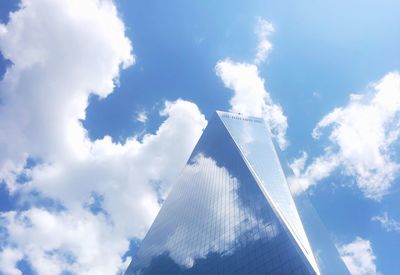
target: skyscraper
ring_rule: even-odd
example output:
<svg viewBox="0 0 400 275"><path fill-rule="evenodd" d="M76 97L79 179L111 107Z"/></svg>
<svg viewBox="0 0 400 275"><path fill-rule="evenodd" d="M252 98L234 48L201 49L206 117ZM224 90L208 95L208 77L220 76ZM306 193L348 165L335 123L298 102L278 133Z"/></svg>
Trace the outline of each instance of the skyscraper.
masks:
<svg viewBox="0 0 400 275"><path fill-rule="evenodd" d="M280 153L262 119L218 111L208 125L162 207L125 274L336 274L349 274L312 207L303 192L293 197L286 180L286 175L291 172L286 165L281 166Z"/></svg>

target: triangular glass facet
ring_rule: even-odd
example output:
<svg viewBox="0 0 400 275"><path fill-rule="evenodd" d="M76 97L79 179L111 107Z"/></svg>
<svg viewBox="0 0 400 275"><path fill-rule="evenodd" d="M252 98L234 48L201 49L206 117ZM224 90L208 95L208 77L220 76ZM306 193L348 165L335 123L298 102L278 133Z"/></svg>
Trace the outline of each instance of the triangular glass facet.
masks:
<svg viewBox="0 0 400 275"><path fill-rule="evenodd" d="M270 137L265 127L263 133L258 132L259 120L219 112L208 125L190 157L188 162L161 208L159 213L125 274L320 274L292 198L285 181L276 180L267 173L278 174L282 172L275 151L264 147L268 144L260 143L263 148L254 148L248 145L259 139L265 139L270 143ZM246 127L256 127L257 132L244 132ZM260 155L252 155L251 150L260 149ZM244 139L239 138L239 134L250 134L254 137L249 136ZM286 189L275 186L283 183ZM284 205L284 198L291 206ZM274 185L272 191L268 184ZM274 156L269 150L275 152Z"/></svg>
<svg viewBox="0 0 400 275"><path fill-rule="evenodd" d="M299 216L282 168L269 132L263 120L251 117L218 111L218 114L235 142L239 148L243 158L258 183L276 212L292 235L314 268L317 273L319 273L317 264Z"/></svg>

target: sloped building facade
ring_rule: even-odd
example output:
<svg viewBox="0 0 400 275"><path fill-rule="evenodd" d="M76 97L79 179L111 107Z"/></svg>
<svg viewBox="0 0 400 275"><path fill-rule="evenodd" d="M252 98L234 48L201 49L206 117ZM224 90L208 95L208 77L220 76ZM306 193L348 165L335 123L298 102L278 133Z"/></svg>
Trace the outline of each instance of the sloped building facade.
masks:
<svg viewBox="0 0 400 275"><path fill-rule="evenodd" d="M218 111L208 125L162 207L125 274L129 275L134 274L349 274L317 215L304 194L292 195L286 178L290 172L286 165L282 166L283 161L278 148L274 145L270 133L262 119Z"/></svg>

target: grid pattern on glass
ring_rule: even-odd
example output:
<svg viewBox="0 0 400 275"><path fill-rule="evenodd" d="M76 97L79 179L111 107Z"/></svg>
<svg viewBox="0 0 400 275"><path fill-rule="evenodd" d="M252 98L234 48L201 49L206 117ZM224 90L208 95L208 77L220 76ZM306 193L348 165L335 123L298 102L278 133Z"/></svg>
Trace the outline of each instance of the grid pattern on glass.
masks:
<svg viewBox="0 0 400 275"><path fill-rule="evenodd" d="M242 153L243 157L249 164L255 175L269 197L277 211L286 224L288 229L292 233L317 273L319 273L318 267L299 216L276 152L269 132L267 129L263 120L238 114L234 114L222 112L218 112L219 116Z"/></svg>
<svg viewBox="0 0 400 275"><path fill-rule="evenodd" d="M141 245L126 274L315 274L308 262L292 238L283 227L258 186L239 153L238 149L220 120L217 116L207 127L182 173L162 207L160 212Z"/></svg>

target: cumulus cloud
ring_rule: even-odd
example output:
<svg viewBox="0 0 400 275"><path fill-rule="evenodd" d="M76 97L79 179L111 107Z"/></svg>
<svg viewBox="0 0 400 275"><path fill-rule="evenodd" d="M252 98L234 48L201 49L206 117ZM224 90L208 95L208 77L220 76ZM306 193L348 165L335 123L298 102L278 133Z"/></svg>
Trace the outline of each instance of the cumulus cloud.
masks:
<svg viewBox="0 0 400 275"><path fill-rule="evenodd" d="M376 258L373 251L370 241L357 237L354 241L348 244L341 245L338 247L340 254L342 258L349 270L351 274L356 275L376 275L380 274L377 270L375 262Z"/></svg>
<svg viewBox="0 0 400 275"><path fill-rule="evenodd" d="M58 274L67 271L78 274L115 274L124 269L129 261L121 258L129 247L129 239L143 237L159 209L159 200L163 198L168 190L172 179L179 173L206 124L206 120L195 104L182 100L167 102L160 113L165 119L155 134L146 134L139 140L134 137L127 138L123 143L116 143L108 136L91 142L80 121L85 118L89 95L93 94L103 98L110 94L117 83L120 70L134 64L131 41L125 36L125 28L112 1L106 0L79 0L65 1L43 0L23 0L18 10L11 14L8 25L0 25L0 49L3 55L12 62L0 84L0 182L7 185L10 192L20 194L27 209L1 213L0 232L6 236L0 240L0 263L7 262L0 270L5 273L18 274L17 262L25 258L39 274ZM21 174L26 175L26 183L18 180Z"/></svg>
<svg viewBox="0 0 400 275"><path fill-rule="evenodd" d="M8 241L13 243L18 249L19 254L21 250L27 259L38 274L60 274L64 271L68 271L76 274L113 274L126 268L127 263L122 261L120 257L127 249L129 245L128 240L122 238L114 233L112 226L105 226L106 222L104 216L95 216L86 211L79 213L51 213L45 210L34 208L19 213L13 212L9 212L2 214L2 218L7 220Z"/></svg>
<svg viewBox="0 0 400 275"><path fill-rule="evenodd" d="M14 189L15 177L22 169L28 156L35 158L45 158L51 161L58 159L79 159L87 153L86 131L82 128L79 120L84 119L89 94L95 94L103 98L113 91L120 67L126 67L134 63L131 43L124 33L124 25L117 15L116 9L111 1L37 1L25 0L21 2L19 10L11 14L9 23L2 26L3 31L0 36L0 48L3 56L12 62L0 84L1 93L0 122L1 131L0 136L1 151L0 156L0 177L6 180L10 191Z"/></svg>
<svg viewBox="0 0 400 275"><path fill-rule="evenodd" d="M215 68L217 76L223 81L225 87L233 90L234 94L230 101L231 108L229 111L248 115L252 116L263 117L268 125L281 148L285 148L287 144L286 136L287 120L280 105L274 103L270 95L267 91L264 84L264 80L259 73L258 65L266 59L267 55L271 48L271 44L267 38L269 34L273 31L273 27L271 23L260 18L256 28L259 39L258 49L254 63L236 62L228 58L217 62Z"/></svg>
<svg viewBox="0 0 400 275"><path fill-rule="evenodd" d="M400 221L398 221L390 217L389 216L387 212L384 212L382 216L375 216L371 218L372 221L376 221L380 223L383 228L388 232L394 231L395 232L400 232Z"/></svg>
<svg viewBox="0 0 400 275"><path fill-rule="evenodd" d="M40 196L57 201L67 210L59 212L35 208L18 213L9 212L2 215L5 222L4 228L8 234L6 243L18 248L33 265L40 274L59 274L65 270L80 274L114 274L124 269L129 261L122 261L121 256L128 250L130 238L143 238L159 209L158 200L164 196L172 179L178 175L205 124L205 120L194 104L180 100L176 102L167 102L162 114L168 117L159 128L155 135L145 135L141 141L131 138L123 144L114 144L109 136L91 143L90 153L82 160L71 162L58 161L37 166L31 170L31 180L20 187L19 191L27 197L34 192L39 192ZM101 211L96 213L90 210L96 202ZM62 230L64 234L56 234ZM179 146L175 141L180 140ZM45 236L55 236L50 238Z"/></svg>
<svg viewBox="0 0 400 275"><path fill-rule="evenodd" d="M0 252L0 273L10 275L21 275L22 273L17 267L16 269L16 265L18 261L22 260L23 256L23 254L17 249L15 249L11 247L4 247Z"/></svg>
<svg viewBox="0 0 400 275"><path fill-rule="evenodd" d="M386 74L380 81L370 84L368 93L362 94L351 94L349 103L345 106L335 109L324 117L316 126L313 131L313 137L318 140L325 134L327 134L329 142L322 155L315 158L305 169L298 173L295 184L300 185L304 188L308 188L338 169L346 176L350 176L354 178L357 185L366 197L379 200L388 192L399 172L399 164L394 157L392 148L399 141L400 127L400 75L397 71Z"/></svg>

